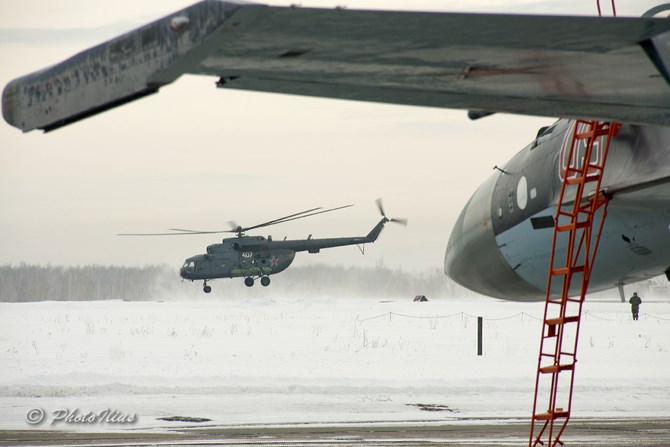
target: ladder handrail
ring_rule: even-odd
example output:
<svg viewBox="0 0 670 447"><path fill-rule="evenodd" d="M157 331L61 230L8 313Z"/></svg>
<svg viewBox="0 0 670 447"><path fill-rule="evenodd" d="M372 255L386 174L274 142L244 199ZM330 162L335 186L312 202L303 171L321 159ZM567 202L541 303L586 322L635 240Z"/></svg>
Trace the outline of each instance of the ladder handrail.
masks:
<svg viewBox="0 0 670 447"><path fill-rule="evenodd" d="M576 120L570 141L568 159L572 161L581 141L587 140L584 158L579 169L568 165L563 176L556 212L545 299L545 310L543 320L529 443L529 447L544 445L542 438L548 428L548 447L554 447L558 444L562 445L560 438L570 419L575 367L583 302L587 291L591 272L606 216L606 209L609 199L601 189L602 178L611 140L620 128L619 124L592 121ZM547 412L541 413L537 411L540 380L543 374L552 374ZM559 375L562 371L570 374L566 408L558 407ZM556 248L559 234L568 232L563 266L556 267L557 259ZM574 343L571 350L563 347L565 333L567 324L574 325ZM570 298L571 283L576 274L581 274L581 283L579 299ZM595 142L604 138L601 163L591 163ZM557 275L563 282L560 299L552 298L552 278ZM592 234L597 210L602 210L594 240ZM577 315L567 315L567 308L570 303L576 303ZM560 418L565 419L554 437L554 421ZM554 304L559 305L558 316L550 317L550 307ZM553 352L545 352L545 342L550 338L553 342ZM566 200L566 193L569 187L574 187L574 200ZM535 438L536 421L545 421ZM593 192L586 194L586 185L595 183ZM553 364L542 363L548 357L553 358ZM566 218L570 219L569 223L565 223Z"/></svg>

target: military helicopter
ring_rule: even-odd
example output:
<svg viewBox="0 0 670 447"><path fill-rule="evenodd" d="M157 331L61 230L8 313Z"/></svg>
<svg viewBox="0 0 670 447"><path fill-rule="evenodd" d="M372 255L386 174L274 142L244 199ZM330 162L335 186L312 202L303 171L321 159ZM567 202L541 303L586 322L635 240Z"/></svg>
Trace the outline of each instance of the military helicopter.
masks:
<svg viewBox="0 0 670 447"><path fill-rule="evenodd" d="M192 281L203 280L203 292L210 293L212 289L207 282L214 279L244 277L244 282L247 287L252 287L255 283L255 278L259 278L262 286L268 286L271 281L269 276L283 271L291 265L297 252L304 251L311 253L319 253L321 249L352 245L358 245L375 242L386 223L392 222L407 226L407 219L387 218L380 198L376 203L382 218L366 236L313 239L310 235L307 239L274 241L271 236L246 236L247 231L347 208L354 205L347 205L329 209L315 208L268 221L260 224L244 227L238 225L231 221L231 230L201 231L182 229L169 229L170 233L125 233L118 236L163 236L235 233L236 237L224 238L221 243L209 245L204 253L187 258L180 270L180 275L183 279Z"/></svg>

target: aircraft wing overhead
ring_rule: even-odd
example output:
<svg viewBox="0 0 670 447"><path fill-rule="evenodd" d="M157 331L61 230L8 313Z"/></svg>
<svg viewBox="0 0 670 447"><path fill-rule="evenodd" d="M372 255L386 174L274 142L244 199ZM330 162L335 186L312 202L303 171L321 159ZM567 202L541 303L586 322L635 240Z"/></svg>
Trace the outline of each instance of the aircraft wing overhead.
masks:
<svg viewBox="0 0 670 447"><path fill-rule="evenodd" d="M218 76L218 87L388 103L546 116L579 117L642 124L670 125L670 20L651 18L613 18L377 11L268 6L215 0L206 0L79 54L55 66L10 82L3 92L3 114L7 122L25 131L37 128L48 131L156 91L185 73Z"/></svg>

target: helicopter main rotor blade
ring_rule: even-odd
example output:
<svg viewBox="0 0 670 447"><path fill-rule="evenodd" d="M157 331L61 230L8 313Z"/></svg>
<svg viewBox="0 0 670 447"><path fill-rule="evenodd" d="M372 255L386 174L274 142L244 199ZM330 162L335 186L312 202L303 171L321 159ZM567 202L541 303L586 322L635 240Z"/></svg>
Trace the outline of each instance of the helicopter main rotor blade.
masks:
<svg viewBox="0 0 670 447"><path fill-rule="evenodd" d="M236 233L239 235L249 230L277 224L337 210L353 206L353 204L347 205L320 211L323 208L319 207L293 214L252 226L243 228L230 221L231 226L236 225L232 230L222 230L206 231L185 229L171 228L167 230L172 233L129 233L117 234L117 236L175 236L224 233Z"/></svg>
<svg viewBox="0 0 670 447"><path fill-rule="evenodd" d="M277 224L308 217L341 209L346 208L353 206L353 204L349 204L351 205L346 205L321 211L313 212L311 211L320 210L321 207L317 208L290 216L288 216L268 222L243 229L245 231L258 228Z"/></svg>
<svg viewBox="0 0 670 447"><path fill-rule="evenodd" d="M171 228L167 230L171 231L180 232L179 234L214 234L218 233L229 232L233 230L199 230L179 229Z"/></svg>
<svg viewBox="0 0 670 447"><path fill-rule="evenodd" d="M351 205L347 205L334 208L321 211L315 212L308 214L290 218L287 218L267 224L263 224L248 228L246 229L253 229L266 226L282 223L290 221L304 218L312 216L319 214L325 213L353 206L353 204L349 204ZM319 209L321 208L316 208Z"/></svg>
<svg viewBox="0 0 670 447"><path fill-rule="evenodd" d="M190 235L203 234L216 233L214 232L207 232L187 231L182 232L162 233L129 233L117 234L117 236L177 236Z"/></svg>
<svg viewBox="0 0 670 447"><path fill-rule="evenodd" d="M316 212L302 216L284 220L284 221L277 223L281 223L294 220L312 216L337 210L346 208L354 206L354 204L351 204L347 205Z"/></svg>
<svg viewBox="0 0 670 447"><path fill-rule="evenodd" d="M321 209L321 207L317 207L312 209L296 213L269 221L259 224L247 227L241 228L237 227L243 232L253 229L271 225L276 224L289 220L294 220L290 218L300 218L295 216L307 217L302 215Z"/></svg>
<svg viewBox="0 0 670 447"><path fill-rule="evenodd" d="M321 208L315 208L301 212L293 214L257 225L249 227L243 228L233 221L227 221L231 229L227 230L214 230L208 231L184 229L171 228L170 231L181 232L176 234L207 234L230 233L237 233L239 234L251 229L257 228L261 226L271 225L275 223L280 223L290 218L297 218L293 216L299 216L319 209Z"/></svg>

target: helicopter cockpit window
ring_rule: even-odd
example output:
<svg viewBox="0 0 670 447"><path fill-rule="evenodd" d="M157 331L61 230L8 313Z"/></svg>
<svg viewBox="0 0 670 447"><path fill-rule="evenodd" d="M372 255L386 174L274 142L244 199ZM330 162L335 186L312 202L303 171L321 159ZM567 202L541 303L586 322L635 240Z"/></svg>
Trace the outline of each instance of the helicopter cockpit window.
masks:
<svg viewBox="0 0 670 447"><path fill-rule="evenodd" d="M192 261L188 262L185 262L183 266L183 269L186 270L190 270L192 271L194 267L194 262Z"/></svg>

